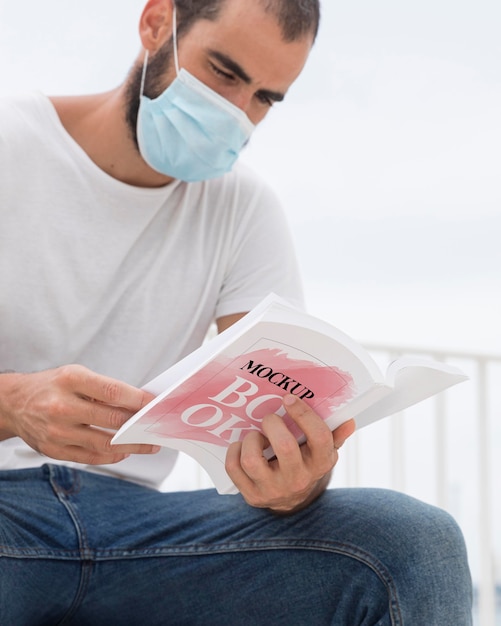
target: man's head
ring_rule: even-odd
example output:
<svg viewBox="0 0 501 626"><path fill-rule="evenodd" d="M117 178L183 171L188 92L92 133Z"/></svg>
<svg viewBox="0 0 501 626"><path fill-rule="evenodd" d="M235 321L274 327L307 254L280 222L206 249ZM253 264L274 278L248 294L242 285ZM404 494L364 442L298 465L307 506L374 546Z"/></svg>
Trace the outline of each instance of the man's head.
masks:
<svg viewBox="0 0 501 626"><path fill-rule="evenodd" d="M303 68L318 30L319 14L318 0L194 0L176 0L179 66L243 111L254 124L260 123L274 102L280 101ZM177 78L173 60L173 0L148 0L141 17L140 26L141 42L149 57L144 85L144 94L150 98L157 98ZM130 131L136 141L136 126L142 71L145 58L141 55L132 70L127 83L126 115Z"/></svg>

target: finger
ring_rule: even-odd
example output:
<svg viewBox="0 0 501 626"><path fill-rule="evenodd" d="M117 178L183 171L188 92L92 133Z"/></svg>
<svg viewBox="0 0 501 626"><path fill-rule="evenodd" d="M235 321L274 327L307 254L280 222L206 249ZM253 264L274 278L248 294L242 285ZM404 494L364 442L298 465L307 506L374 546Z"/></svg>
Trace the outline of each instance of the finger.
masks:
<svg viewBox="0 0 501 626"><path fill-rule="evenodd" d="M248 504L254 507L280 509L289 502L290 489L284 483L284 473L280 471L276 461L268 462L264 457L262 453L267 444L265 438L251 433L240 443L232 444L228 450L226 460L226 468L230 477Z"/></svg>
<svg viewBox="0 0 501 626"><path fill-rule="evenodd" d="M130 457L131 453L122 452L114 453L100 452L89 448L76 445L66 445L47 449L42 452L53 459L75 462L90 465L105 465L118 463Z"/></svg>
<svg viewBox="0 0 501 626"><path fill-rule="evenodd" d="M241 464L242 448L242 442L235 442L228 447L225 462L225 469L231 479L239 491L243 494L251 494L255 492L256 488L254 481L249 477L243 469Z"/></svg>
<svg viewBox="0 0 501 626"><path fill-rule="evenodd" d="M116 452L104 452L96 451L86 448L70 447L71 450L80 450L83 457L87 458L86 463L91 465L102 464L111 464L119 462L136 454L144 455L157 454L161 449L161 447L147 444L141 444L133 446L128 445L118 446L113 446L120 449Z"/></svg>
<svg viewBox="0 0 501 626"><path fill-rule="evenodd" d="M240 452L240 465L244 473L255 483L261 483L266 480L270 473L270 469L268 461L264 456L263 452L270 444L263 434L257 431L252 431L243 439Z"/></svg>
<svg viewBox="0 0 501 626"><path fill-rule="evenodd" d="M116 445L111 443L112 437L108 432L95 428L83 426L78 429L79 435L79 445L88 450L99 454L110 455L150 454L158 452L162 448L149 444L120 444Z"/></svg>
<svg viewBox="0 0 501 626"><path fill-rule="evenodd" d="M79 424L68 423L58 425L55 433L39 446L41 452L55 458L61 458L53 454L60 448L70 448L75 447L80 448L94 454L114 456L121 456L133 454L150 454L158 452L161 448L150 444L125 444L113 445L111 444L113 433L95 427Z"/></svg>
<svg viewBox="0 0 501 626"><path fill-rule="evenodd" d="M97 433L92 433L90 428L85 427L80 429L75 428L66 430L61 436L55 439L45 441L39 445L30 442L30 445L39 452L50 458L59 460L70 461L87 464L102 464L115 463L125 459L130 455L129 451L124 449L114 450L107 445L106 440L100 439L101 435Z"/></svg>
<svg viewBox="0 0 501 626"><path fill-rule="evenodd" d="M305 453L310 455L313 461L320 468L324 468L326 474L332 467L336 460L332 434L329 428L318 414L301 399L291 394L287 394L283 399L283 404L286 409L288 414L303 432L306 438L306 444L301 447L304 457Z"/></svg>
<svg viewBox="0 0 501 626"><path fill-rule="evenodd" d="M112 378L98 374L84 367L76 365L71 365L59 368L58 373L59 380L62 385L72 389L79 394L111 406L120 407L136 412L154 397L142 390Z"/></svg>
<svg viewBox="0 0 501 626"><path fill-rule="evenodd" d="M281 417L276 414L271 414L262 419L262 428L273 450L274 457L282 470L292 473L302 468L303 464L303 458L298 441Z"/></svg>
<svg viewBox="0 0 501 626"><path fill-rule="evenodd" d="M353 435L356 429L356 425L355 420L351 419L342 424L334 430L332 434L334 443L334 447L339 450L348 438Z"/></svg>
<svg viewBox="0 0 501 626"><path fill-rule="evenodd" d="M50 405L47 411L47 415L45 421L47 424L47 430L51 432L53 436L59 436L59 431L64 431L78 425L94 426L115 431L119 429L133 414L132 411L117 407L106 405L99 402L95 402L90 399L77 396L69 393L62 401L58 399Z"/></svg>
<svg viewBox="0 0 501 626"><path fill-rule="evenodd" d="M97 465L114 464L124 460L131 455L125 454L103 454L75 445L69 445L67 446L49 447L39 450L41 453L52 459L75 462L88 465Z"/></svg>
<svg viewBox="0 0 501 626"><path fill-rule="evenodd" d="M94 402L88 399L80 398L75 401L73 408L76 414L79 418L80 423L116 431L133 415L132 411L120 407L107 405L100 402Z"/></svg>

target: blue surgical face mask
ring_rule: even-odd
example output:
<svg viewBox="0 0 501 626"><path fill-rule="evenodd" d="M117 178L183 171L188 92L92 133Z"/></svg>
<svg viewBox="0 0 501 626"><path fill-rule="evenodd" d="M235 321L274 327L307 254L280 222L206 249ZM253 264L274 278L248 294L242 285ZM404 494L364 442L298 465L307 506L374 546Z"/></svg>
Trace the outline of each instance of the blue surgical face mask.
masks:
<svg viewBox="0 0 501 626"><path fill-rule="evenodd" d="M173 28L174 57L177 77L161 95L152 100L143 94L144 82L148 59L148 50L146 52L143 70L137 128L137 136L140 153L149 166L162 174L188 182L200 181L220 176L231 170L241 150L248 141L255 127L244 112L200 81L184 69L179 69L177 53L176 16L174 7Z"/></svg>

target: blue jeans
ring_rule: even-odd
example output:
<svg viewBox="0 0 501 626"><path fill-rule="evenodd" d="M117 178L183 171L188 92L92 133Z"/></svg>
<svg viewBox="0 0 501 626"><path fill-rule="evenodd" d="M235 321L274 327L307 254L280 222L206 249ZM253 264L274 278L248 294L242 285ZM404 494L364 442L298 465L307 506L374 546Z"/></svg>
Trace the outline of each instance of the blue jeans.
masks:
<svg viewBox="0 0 501 626"><path fill-rule="evenodd" d="M460 626L471 624L471 585L463 537L449 514L393 491L370 489L331 489L306 510L291 516L279 516L247 506L240 496L219 496L213 491L163 494L128 482L47 464L43 468L0 472L0 623L4 626L54 626L64 624L97 626L210 625L225 626L298 625L373 626Z"/></svg>

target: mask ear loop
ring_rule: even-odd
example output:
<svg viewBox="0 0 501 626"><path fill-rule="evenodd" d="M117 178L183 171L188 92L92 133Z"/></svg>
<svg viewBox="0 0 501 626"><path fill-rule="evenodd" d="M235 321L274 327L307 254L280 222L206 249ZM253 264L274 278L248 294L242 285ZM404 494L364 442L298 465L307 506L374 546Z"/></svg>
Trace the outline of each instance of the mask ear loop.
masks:
<svg viewBox="0 0 501 626"><path fill-rule="evenodd" d="M174 61L175 65L176 73L178 76L180 71L179 66L178 56L177 35L177 10L175 0L173 3L173 34L172 32L173 44Z"/></svg>
<svg viewBox="0 0 501 626"><path fill-rule="evenodd" d="M149 55L149 52L146 48L145 53L145 57L143 62L143 66L141 78L140 91L140 98L142 97L144 90L145 78Z"/></svg>

